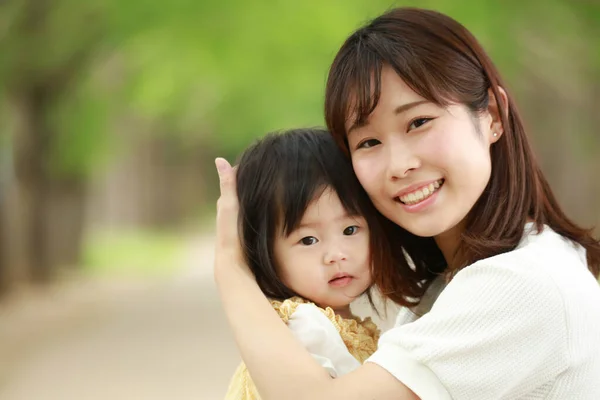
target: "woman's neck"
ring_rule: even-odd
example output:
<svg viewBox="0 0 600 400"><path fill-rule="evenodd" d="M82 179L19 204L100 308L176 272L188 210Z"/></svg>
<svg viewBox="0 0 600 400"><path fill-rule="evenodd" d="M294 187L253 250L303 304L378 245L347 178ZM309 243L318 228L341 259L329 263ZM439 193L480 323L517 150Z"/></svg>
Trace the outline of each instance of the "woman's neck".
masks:
<svg viewBox="0 0 600 400"><path fill-rule="evenodd" d="M447 231L437 235L434 239L438 247L442 253L447 264L449 268L453 267L452 263L457 250L460 244L461 237L465 224L464 220Z"/></svg>

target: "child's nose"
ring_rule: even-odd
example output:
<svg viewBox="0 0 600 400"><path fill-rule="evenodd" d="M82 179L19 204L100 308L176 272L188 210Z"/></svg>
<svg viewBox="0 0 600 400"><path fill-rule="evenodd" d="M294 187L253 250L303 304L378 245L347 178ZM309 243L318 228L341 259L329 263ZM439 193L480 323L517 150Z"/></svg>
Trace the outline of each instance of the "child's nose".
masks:
<svg viewBox="0 0 600 400"><path fill-rule="evenodd" d="M329 265L341 262L347 260L347 256L345 252L340 249L332 249L326 253L324 259L325 264Z"/></svg>

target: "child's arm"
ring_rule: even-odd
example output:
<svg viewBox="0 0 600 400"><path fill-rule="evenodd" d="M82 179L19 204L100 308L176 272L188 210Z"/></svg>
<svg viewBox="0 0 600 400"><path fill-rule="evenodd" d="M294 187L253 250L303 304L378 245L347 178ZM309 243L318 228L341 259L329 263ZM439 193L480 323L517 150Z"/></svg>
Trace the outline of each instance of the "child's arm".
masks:
<svg viewBox="0 0 600 400"><path fill-rule="evenodd" d="M352 371L360 366L360 362L351 355L343 341L339 333L332 323L314 304L300 304L287 322L288 326L294 335L317 361L320 365L326 369L331 377L336 378Z"/></svg>

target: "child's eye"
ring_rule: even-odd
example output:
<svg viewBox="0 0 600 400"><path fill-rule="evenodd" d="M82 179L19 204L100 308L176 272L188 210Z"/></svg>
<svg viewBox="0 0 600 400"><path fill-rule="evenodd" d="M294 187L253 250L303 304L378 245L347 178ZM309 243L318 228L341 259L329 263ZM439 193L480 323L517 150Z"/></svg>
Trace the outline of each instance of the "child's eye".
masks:
<svg viewBox="0 0 600 400"><path fill-rule="evenodd" d="M308 236L301 239L300 242L301 243L306 246L309 246L317 243L319 241L313 236Z"/></svg>
<svg viewBox="0 0 600 400"><path fill-rule="evenodd" d="M343 234L349 236L353 235L357 233L359 228L358 226L350 226L346 228L345 228L343 232Z"/></svg>
<svg viewBox="0 0 600 400"><path fill-rule="evenodd" d="M363 148L366 149L374 147L381 143L380 142L380 141L376 139L369 139L359 143L356 148L359 149Z"/></svg>
<svg viewBox="0 0 600 400"><path fill-rule="evenodd" d="M432 120L433 118L422 117L414 120L413 120L409 126L409 129L416 129Z"/></svg>

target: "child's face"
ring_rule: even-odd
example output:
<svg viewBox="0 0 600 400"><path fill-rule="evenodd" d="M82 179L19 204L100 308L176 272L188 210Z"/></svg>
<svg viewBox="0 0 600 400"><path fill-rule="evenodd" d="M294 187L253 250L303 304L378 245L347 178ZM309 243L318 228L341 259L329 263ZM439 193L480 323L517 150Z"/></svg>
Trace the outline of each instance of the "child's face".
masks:
<svg viewBox="0 0 600 400"><path fill-rule="evenodd" d="M286 238L283 233L275 239L274 250L279 267L278 273L283 282L295 292L322 307L342 308L346 306L370 287L371 281L368 226L363 218L349 216L335 193L328 189L310 204L302 218L300 226Z"/></svg>

